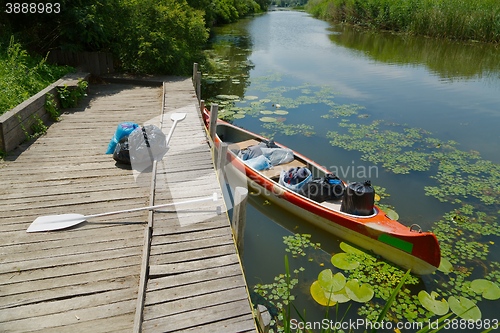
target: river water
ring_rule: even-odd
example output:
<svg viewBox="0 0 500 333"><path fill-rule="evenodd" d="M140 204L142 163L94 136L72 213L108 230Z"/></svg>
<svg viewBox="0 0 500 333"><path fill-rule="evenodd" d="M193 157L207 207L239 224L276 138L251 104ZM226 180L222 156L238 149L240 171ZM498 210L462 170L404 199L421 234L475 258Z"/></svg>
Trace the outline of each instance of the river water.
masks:
<svg viewBox="0 0 500 333"><path fill-rule="evenodd" d="M442 164L434 164L420 171L417 166L405 173L399 171L386 159L379 160L358 145L351 147L340 147L330 141L337 135L353 135L345 130L353 125L384 124L372 127L371 132L404 133L408 129L416 129L426 137L438 141L436 148L452 140L454 152L472 152L496 171L500 162L500 51L496 46L474 43L468 44L381 32L368 31L332 24L312 18L307 13L292 11L274 11L219 28L212 39L211 52L219 68L203 76L202 96L206 101L216 100L228 111L220 113L237 125L273 138L330 168L335 167L338 174L348 181L358 181L369 177L375 185L383 187L390 195L385 202L396 210L403 224L417 223L428 231L448 212L467 204L495 219L500 209L497 201L485 206L479 197L458 194L445 202L426 192L426 186L435 186ZM309 294L309 287L323 268L334 268L328 261L329 255L339 251L339 240L311 227L268 203L264 198L252 198L248 208L243 261L248 284L272 283L275 276L284 273L284 237L294 232L311 234L313 242L320 242L324 251L294 265L309 265L305 272L300 274L299 284L294 291L299 309L306 309L308 320L324 318L325 309L313 301ZM497 235L477 241L487 243L489 253L483 265L494 267L481 275L477 270L466 278L486 278L498 282L499 242ZM490 186L494 194L500 195L499 185L490 183L499 179L497 172L481 169L480 174L491 175L464 186ZM434 291L436 280L448 279L451 275L423 277L418 288ZM490 305L500 301L482 300L478 304L485 318L494 318ZM402 140L385 141L384 134L373 142L392 147ZM466 176L463 170L450 173L454 177ZM376 168L373 174L359 173L370 167ZM358 318L355 310L350 310L349 317ZM219 95L234 95L233 99ZM385 155L385 148L377 155Z"/></svg>

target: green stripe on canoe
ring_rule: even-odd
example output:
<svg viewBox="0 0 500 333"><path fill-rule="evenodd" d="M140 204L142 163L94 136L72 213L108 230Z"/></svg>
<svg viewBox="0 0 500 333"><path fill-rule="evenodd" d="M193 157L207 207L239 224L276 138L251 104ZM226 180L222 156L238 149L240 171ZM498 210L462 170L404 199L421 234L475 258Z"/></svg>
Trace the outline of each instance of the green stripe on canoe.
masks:
<svg viewBox="0 0 500 333"><path fill-rule="evenodd" d="M387 234L381 234L378 238L378 240L382 242L392 246L409 253L412 253L413 245L412 243L405 241Z"/></svg>

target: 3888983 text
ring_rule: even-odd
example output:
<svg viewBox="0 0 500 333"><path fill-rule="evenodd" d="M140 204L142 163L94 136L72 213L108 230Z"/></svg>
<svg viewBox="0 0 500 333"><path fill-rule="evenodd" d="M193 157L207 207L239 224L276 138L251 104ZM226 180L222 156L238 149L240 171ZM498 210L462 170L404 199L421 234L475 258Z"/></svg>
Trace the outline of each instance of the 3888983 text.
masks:
<svg viewBox="0 0 500 333"><path fill-rule="evenodd" d="M27 3L6 3L4 10L7 14L57 14L61 12L61 7L60 3Z"/></svg>

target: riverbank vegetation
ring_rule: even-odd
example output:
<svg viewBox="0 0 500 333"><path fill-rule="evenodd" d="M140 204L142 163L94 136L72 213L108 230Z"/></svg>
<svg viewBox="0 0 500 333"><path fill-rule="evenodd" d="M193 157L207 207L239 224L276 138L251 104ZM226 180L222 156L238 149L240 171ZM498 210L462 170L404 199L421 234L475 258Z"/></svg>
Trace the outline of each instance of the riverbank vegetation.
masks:
<svg viewBox="0 0 500 333"><path fill-rule="evenodd" d="M47 64L44 58L29 56L26 50L23 49L21 45L12 38L6 46L0 45L0 115L4 113L30 97L72 70L71 68L51 65Z"/></svg>
<svg viewBox="0 0 500 333"><path fill-rule="evenodd" d="M268 0L139 0L112 0L103 2L98 0L59 0L60 6L43 13L32 13L28 7L24 13L22 7L17 8L17 13L8 13L3 7L0 13L0 41L8 41L12 35L31 53L35 53L45 56L50 50L57 49L76 51L107 51L113 53L117 67L127 72L184 75L190 74L193 62L200 62L203 58L202 50L209 36L210 29L217 24L232 22L245 15L267 9ZM46 9L38 6L35 10Z"/></svg>
<svg viewBox="0 0 500 333"><path fill-rule="evenodd" d="M314 16L322 19L364 26L371 28L442 38L496 43L500 42L500 2L496 0L473 0L469 1L455 0L409 0L405 1L395 0L310 0L306 6L306 10Z"/></svg>

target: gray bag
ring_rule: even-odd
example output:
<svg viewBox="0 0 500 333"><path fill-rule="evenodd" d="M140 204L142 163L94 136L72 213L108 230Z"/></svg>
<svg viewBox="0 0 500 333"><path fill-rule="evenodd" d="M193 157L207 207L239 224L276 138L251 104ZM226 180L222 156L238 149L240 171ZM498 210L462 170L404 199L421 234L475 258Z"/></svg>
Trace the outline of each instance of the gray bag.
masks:
<svg viewBox="0 0 500 333"><path fill-rule="evenodd" d="M160 161L165 155L169 148L166 143L166 137L162 131L157 127L153 125L146 125L138 128L131 133L128 138L129 151L131 164L133 169L142 172L152 167L154 161Z"/></svg>

